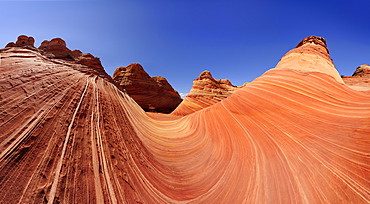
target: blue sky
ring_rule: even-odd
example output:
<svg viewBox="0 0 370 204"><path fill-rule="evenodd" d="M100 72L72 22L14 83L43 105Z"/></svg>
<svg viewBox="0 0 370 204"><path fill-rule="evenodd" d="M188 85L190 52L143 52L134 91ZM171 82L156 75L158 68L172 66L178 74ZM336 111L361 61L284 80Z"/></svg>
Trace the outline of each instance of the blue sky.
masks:
<svg viewBox="0 0 370 204"><path fill-rule="evenodd" d="M192 85L192 81L204 70L209 70L215 78L227 78L235 85L241 85L245 82L249 82L277 64L280 58L303 38L312 35L317 35L326 38L331 56L340 74L350 76L358 65L370 63L370 0L313 0L309 1L289 0L241 0L117 0L91 1L87 0L71 1L8 1L0 0L0 20L1 30L0 47L4 47L9 41L15 41L18 35L24 34L35 38L37 47L44 40L60 37L65 40L69 49L78 49L85 53L90 53L100 58L108 74L112 75L115 69L135 62L140 63L151 76L164 76L179 93L188 93Z"/></svg>

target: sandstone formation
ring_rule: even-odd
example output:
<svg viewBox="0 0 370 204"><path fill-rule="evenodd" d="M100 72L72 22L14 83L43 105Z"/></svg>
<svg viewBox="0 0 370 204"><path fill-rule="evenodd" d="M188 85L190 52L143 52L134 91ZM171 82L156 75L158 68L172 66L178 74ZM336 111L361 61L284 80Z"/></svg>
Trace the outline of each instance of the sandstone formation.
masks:
<svg viewBox="0 0 370 204"><path fill-rule="evenodd" d="M46 57L55 61L60 61L60 63L65 63L65 60L73 61L72 64L79 64L85 67L89 67L88 72L94 72L94 73L111 80L111 76L107 75L103 67L99 58L95 57L91 53L84 54L79 50L74 50L72 51L66 47L66 43L63 39L59 38L52 39L50 42L46 40L42 42L38 49L34 47L34 38L25 36L26 35L20 35L16 43L10 42L5 48L16 47L21 47L34 50ZM58 60L62 58L62 61Z"/></svg>
<svg viewBox="0 0 370 204"><path fill-rule="evenodd" d="M165 78L161 77L150 77L145 71L141 65L137 63L133 63L125 67L120 67L116 69L113 76L113 80L120 84L125 91L146 111L152 111L166 113L170 113L179 105L182 100L180 96L177 91L175 91Z"/></svg>
<svg viewBox="0 0 370 204"><path fill-rule="evenodd" d="M182 102L175 110L172 114L184 116L210 106L214 104L219 102L228 97L238 89L246 85L240 86L240 87L232 85L228 79L214 79L209 71L203 71L198 78L193 81L193 85L190 91L186 96Z"/></svg>
<svg viewBox="0 0 370 204"><path fill-rule="evenodd" d="M370 93L349 88L339 80L325 47L311 42L294 49L282 58L277 67L267 72L246 86L236 91L227 98L209 107L183 117L170 114L145 113L130 96L121 91L100 72L86 72L95 68L82 65L70 60L46 58L42 52L22 47L10 47L0 50L2 61L0 69L0 200L4 203L357 203L370 203Z"/></svg>
<svg viewBox="0 0 370 204"><path fill-rule="evenodd" d="M357 68L353 74L352 76L343 76L342 78L345 83L345 84L354 89L362 91L370 91L370 66L365 64L358 67Z"/></svg>
<svg viewBox="0 0 370 204"><path fill-rule="evenodd" d="M370 65L365 64L363 65L362 65L358 67L357 68L353 74L352 76L361 77L370 77Z"/></svg>
<svg viewBox="0 0 370 204"><path fill-rule="evenodd" d="M318 72L326 74L334 77L336 81L340 83L344 83L336 69L331 58L330 57L328 49L326 45L326 41L323 37L311 36L303 39L297 46L282 57L280 61L276 66L275 69L286 70L291 70L301 72Z"/></svg>
<svg viewBox="0 0 370 204"><path fill-rule="evenodd" d="M34 43L35 41L33 37L29 37L25 35L20 35L17 40L16 43L12 42L9 43L5 46L8 47L34 47Z"/></svg>

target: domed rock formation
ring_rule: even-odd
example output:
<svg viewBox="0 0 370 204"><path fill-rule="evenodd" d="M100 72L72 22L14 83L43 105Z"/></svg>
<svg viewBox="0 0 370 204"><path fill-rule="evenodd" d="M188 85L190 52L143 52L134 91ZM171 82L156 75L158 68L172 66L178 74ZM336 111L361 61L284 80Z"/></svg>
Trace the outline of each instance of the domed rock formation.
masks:
<svg viewBox="0 0 370 204"><path fill-rule="evenodd" d="M370 203L370 147L370 93L352 89L336 80L323 64L327 62L326 58L303 55L294 57L294 63L282 62L287 66L271 70L218 103L183 117L170 114L145 113L130 96L121 91L102 74L87 71L93 68L68 60L47 58L41 52L23 47L1 48L0 81L0 198L2 203L339 203ZM312 70L313 64L320 65Z"/></svg>
<svg viewBox="0 0 370 204"><path fill-rule="evenodd" d="M55 38L50 41L46 40L42 42L38 49L42 50L48 53L52 53L53 54L55 58L64 58L62 59L68 58L72 59L71 52L72 54L72 51L66 47L66 43L63 39L59 38ZM78 57L80 56L75 56Z"/></svg>
<svg viewBox="0 0 370 204"><path fill-rule="evenodd" d="M182 100L177 91L175 91L165 78L161 77L150 77L145 71L141 65L137 63L133 63L125 67L120 67L116 69L113 76L113 80L117 82L145 111L153 111L165 113L170 113L180 104Z"/></svg>
<svg viewBox="0 0 370 204"><path fill-rule="evenodd" d="M212 75L209 71L203 71L198 78L193 81L193 85L190 91L186 96L182 102L175 110L172 114L177 115L183 115L181 116L187 115L212 105L219 102L228 97L238 89L242 87L235 86L231 84L231 82L227 79L214 79Z"/></svg>
<svg viewBox="0 0 370 204"><path fill-rule="evenodd" d="M29 37L25 35L20 35L17 40L16 43L12 42L9 43L5 46L8 47L32 47L32 48L34 47L34 43L35 41L33 37Z"/></svg>
<svg viewBox="0 0 370 204"><path fill-rule="evenodd" d="M358 67L357 68L353 74L352 76L343 76L342 78L345 83L345 84L354 89L362 91L370 91L370 66L365 64Z"/></svg>
<svg viewBox="0 0 370 204"><path fill-rule="evenodd" d="M352 76L365 77L370 77L370 65L364 64L365 65L360 65L355 71Z"/></svg>
<svg viewBox="0 0 370 204"><path fill-rule="evenodd" d="M323 37L311 36L305 38L293 49L284 55L276 66L275 69L287 70L285 69L293 70L297 72L318 72L327 74L335 78L338 83L344 83L336 69L332 60L330 57L328 49L326 45L326 41Z"/></svg>

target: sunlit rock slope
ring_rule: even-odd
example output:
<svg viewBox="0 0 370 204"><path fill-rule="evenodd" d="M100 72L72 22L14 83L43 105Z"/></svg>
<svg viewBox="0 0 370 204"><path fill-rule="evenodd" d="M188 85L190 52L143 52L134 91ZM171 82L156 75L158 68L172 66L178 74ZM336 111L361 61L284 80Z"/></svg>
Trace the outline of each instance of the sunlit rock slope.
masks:
<svg viewBox="0 0 370 204"><path fill-rule="evenodd" d="M231 82L227 79L214 79L212 75L209 71L203 71L198 78L193 81L193 85L190 91L186 96L179 106L171 114L177 115L184 116L192 113L212 105L219 102L228 97L238 89L242 87L235 86L231 84Z"/></svg>
<svg viewBox="0 0 370 204"><path fill-rule="evenodd" d="M220 102L184 117L144 112L129 96L121 91L100 72L92 72L96 68L61 59L48 59L37 50L21 47L11 47L1 50L0 84L0 200L4 203L205 203L370 203L370 94L365 91L357 91L346 86L334 68L323 39L312 36L283 57L277 66Z"/></svg>

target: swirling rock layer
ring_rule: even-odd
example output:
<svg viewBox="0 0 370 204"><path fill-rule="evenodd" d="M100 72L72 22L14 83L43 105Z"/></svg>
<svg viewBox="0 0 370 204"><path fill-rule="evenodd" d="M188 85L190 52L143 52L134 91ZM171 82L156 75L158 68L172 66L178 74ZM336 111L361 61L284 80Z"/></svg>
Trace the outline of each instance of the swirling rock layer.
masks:
<svg viewBox="0 0 370 204"><path fill-rule="evenodd" d="M223 100L228 97L238 89L242 87L235 86L227 79L214 79L212 75L209 71L203 71L198 78L193 81L193 85L190 91L186 96L179 106L172 112L173 115L177 115L184 116L200 110L210 106Z"/></svg>
<svg viewBox="0 0 370 204"><path fill-rule="evenodd" d="M115 70L113 77L117 84L120 84L123 89L146 111L152 111L166 113L170 113L180 104L182 100L180 96L177 91L175 91L165 78L159 76L157 77L151 77L146 73L144 69L141 65L137 63L133 63L126 67L120 67Z"/></svg>
<svg viewBox="0 0 370 204"><path fill-rule="evenodd" d="M283 57L277 68L271 70L220 102L184 117L151 113L145 113L136 102L101 75L86 71L94 68L68 61L49 59L38 52L22 48L9 48L1 50L0 85L0 200L6 203L186 203L370 203L370 93L352 89L341 83L331 71L332 64L326 58L314 57L318 45L310 44L306 47L311 53L298 56L293 52Z"/></svg>

